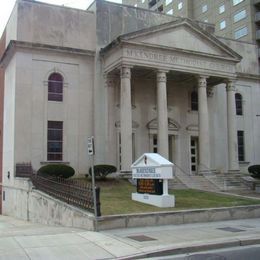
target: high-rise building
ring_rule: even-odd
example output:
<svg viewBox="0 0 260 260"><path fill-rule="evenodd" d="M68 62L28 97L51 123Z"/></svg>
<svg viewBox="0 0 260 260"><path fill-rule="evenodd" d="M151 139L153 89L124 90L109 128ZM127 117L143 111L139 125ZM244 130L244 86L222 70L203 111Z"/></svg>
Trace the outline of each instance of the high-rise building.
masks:
<svg viewBox="0 0 260 260"><path fill-rule="evenodd" d="M244 41L256 43L260 40L260 0L193 0L123 0L124 4L137 6L135 7L147 8L154 11L158 11L170 15L190 18L191 19L214 24L215 26L215 34L219 36Z"/></svg>

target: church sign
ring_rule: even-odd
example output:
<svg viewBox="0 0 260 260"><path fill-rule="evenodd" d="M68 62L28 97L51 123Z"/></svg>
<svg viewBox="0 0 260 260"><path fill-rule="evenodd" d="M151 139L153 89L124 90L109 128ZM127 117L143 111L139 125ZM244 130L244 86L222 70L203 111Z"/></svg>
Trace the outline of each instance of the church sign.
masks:
<svg viewBox="0 0 260 260"><path fill-rule="evenodd" d="M140 158L136 160L131 167L132 169L132 178L137 180L137 192L132 194L132 199L144 203L154 205L160 207L174 207L175 203L175 197L168 194L168 180L173 178L174 171L174 165L160 155L156 153L144 153Z"/></svg>

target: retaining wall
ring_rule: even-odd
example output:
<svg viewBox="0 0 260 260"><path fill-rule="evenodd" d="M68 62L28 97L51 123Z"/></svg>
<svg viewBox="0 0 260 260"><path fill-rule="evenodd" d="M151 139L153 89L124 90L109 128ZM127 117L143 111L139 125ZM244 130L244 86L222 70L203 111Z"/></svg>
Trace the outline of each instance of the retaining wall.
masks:
<svg viewBox="0 0 260 260"><path fill-rule="evenodd" d="M118 215L99 217L98 220L98 229L103 230L121 228L142 227L146 226L169 225L173 225L193 223L198 223L218 221L229 220L241 219L254 218L260 218L260 205L254 205L250 206L243 206L229 207L217 208L188 210L164 212L148 213L138 214Z"/></svg>
<svg viewBox="0 0 260 260"><path fill-rule="evenodd" d="M94 223L95 225L94 217L91 213L68 204L64 202L54 198L38 190L33 189L30 181L22 179L16 178L14 186L3 186L4 197L3 204L3 215L7 215L11 216L36 223L46 224L51 225L59 225L68 227L83 228L89 230L94 230Z"/></svg>
<svg viewBox="0 0 260 260"><path fill-rule="evenodd" d="M13 186L3 186L3 215L7 215L37 223L52 225L60 225L68 227L73 227L86 229L91 231L95 230L95 222L94 215L86 211L70 205L64 202L58 200L40 191L33 189L31 182L22 178L15 178ZM172 225L230 220L253 218L260 218L260 205L252 205L250 206L243 206L216 208L175 211L135 214L103 216L97 218L97 226L98 230L104 230L120 228L142 227L146 226L167 225ZM101 214L102 212L102 204L101 206Z"/></svg>

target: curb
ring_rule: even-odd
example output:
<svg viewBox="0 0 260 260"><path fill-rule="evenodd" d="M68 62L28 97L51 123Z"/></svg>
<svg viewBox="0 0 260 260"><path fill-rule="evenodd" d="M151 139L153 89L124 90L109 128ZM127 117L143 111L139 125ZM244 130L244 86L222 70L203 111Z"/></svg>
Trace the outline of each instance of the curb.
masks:
<svg viewBox="0 0 260 260"><path fill-rule="evenodd" d="M228 241L216 242L209 243L205 244L200 244L188 246L167 248L165 249L153 251L145 253L142 253L134 255L117 258L117 259L126 260L139 259L156 257L167 256L183 254L190 253L194 253L204 251L234 247L239 247L260 244L260 236L258 236L253 238L237 239L232 239Z"/></svg>

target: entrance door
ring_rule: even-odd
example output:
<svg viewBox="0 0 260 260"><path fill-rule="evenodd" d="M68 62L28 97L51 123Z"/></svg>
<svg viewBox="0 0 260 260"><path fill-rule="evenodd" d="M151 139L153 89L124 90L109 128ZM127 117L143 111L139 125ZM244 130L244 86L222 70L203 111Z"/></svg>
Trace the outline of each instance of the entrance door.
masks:
<svg viewBox="0 0 260 260"><path fill-rule="evenodd" d="M175 136L173 135L169 135L168 138L169 148L168 146L169 156L169 161L173 161L172 162L176 159L174 157L175 155ZM158 152L158 143L157 136L158 135L154 134L152 136L151 145L152 143L151 147L151 149L152 147L151 152L156 153Z"/></svg>
<svg viewBox="0 0 260 260"><path fill-rule="evenodd" d="M193 174L197 174L198 162L198 138L196 137L191 137L190 142L190 157L191 173Z"/></svg>

